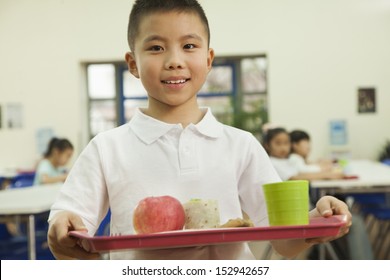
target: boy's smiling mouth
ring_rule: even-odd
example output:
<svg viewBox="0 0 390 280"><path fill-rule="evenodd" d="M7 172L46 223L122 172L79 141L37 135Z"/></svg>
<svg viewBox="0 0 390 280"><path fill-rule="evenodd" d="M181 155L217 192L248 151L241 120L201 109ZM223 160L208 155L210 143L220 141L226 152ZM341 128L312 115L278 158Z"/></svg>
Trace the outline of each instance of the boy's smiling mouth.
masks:
<svg viewBox="0 0 390 280"><path fill-rule="evenodd" d="M191 79L178 79L176 80L162 80L161 82L165 84L183 84L189 80Z"/></svg>

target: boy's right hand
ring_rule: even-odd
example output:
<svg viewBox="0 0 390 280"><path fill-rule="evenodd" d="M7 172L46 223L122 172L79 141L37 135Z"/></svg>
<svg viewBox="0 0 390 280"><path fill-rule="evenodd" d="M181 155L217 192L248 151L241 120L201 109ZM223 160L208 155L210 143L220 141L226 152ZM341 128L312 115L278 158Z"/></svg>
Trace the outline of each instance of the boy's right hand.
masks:
<svg viewBox="0 0 390 280"><path fill-rule="evenodd" d="M79 244L77 239L69 236L68 233L73 230L80 231L87 231L87 230L80 217L72 212L64 211L55 215L51 221L50 221L48 233L48 244L51 251L56 259L100 259L100 255L96 253L90 253L83 249Z"/></svg>

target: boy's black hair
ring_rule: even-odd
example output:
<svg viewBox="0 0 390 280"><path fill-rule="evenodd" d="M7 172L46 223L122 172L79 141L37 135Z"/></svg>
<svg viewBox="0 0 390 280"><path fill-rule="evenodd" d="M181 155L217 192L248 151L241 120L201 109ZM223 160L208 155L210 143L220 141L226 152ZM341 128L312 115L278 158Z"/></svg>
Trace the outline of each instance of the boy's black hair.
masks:
<svg viewBox="0 0 390 280"><path fill-rule="evenodd" d="M310 136L305 131L299 130L294 130L290 132L290 135L291 143L297 143L301 141L302 140L306 140L310 141Z"/></svg>
<svg viewBox="0 0 390 280"><path fill-rule="evenodd" d="M156 12L169 12L173 11L193 13L197 14L205 27L208 39L208 46L210 42L210 33L208 21L204 11L200 4L195 0L136 0L132 8L129 19L128 28L128 43L131 50L134 51L134 47L135 39L138 35L138 31L141 20L147 15Z"/></svg>
<svg viewBox="0 0 390 280"><path fill-rule="evenodd" d="M287 130L283 128L280 127L278 128L269 129L265 134L263 138L263 143L267 145L269 145L272 139L276 136L281 133L285 133L288 134Z"/></svg>

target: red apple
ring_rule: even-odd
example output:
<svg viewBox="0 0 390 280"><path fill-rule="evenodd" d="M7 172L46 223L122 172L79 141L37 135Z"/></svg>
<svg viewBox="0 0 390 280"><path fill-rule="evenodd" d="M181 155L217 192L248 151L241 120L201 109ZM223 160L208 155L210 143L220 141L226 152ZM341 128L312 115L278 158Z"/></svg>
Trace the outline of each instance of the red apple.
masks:
<svg viewBox="0 0 390 280"><path fill-rule="evenodd" d="M167 231L179 230L183 229L185 222L185 211L180 201L173 197L169 196L161 196L157 197L148 197L141 200L135 208L133 216L133 225L137 234L146 234Z"/></svg>

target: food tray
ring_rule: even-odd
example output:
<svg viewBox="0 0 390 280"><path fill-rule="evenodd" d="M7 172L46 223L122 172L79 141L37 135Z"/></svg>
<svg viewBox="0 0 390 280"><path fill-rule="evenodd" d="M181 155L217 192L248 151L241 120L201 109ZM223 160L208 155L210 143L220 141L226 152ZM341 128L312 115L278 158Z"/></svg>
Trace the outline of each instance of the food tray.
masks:
<svg viewBox="0 0 390 280"><path fill-rule="evenodd" d="M202 230L184 230L164 232L151 234L108 236L97 236L93 237L84 232L76 231L71 231L68 235L79 238L84 248L88 248L92 252L99 252L129 249L154 249L208 245L237 242L258 241L281 239L302 239L318 237L336 236L341 228L346 222L346 216L342 215L337 215L327 218L317 218L311 219L309 225L295 226L246 227L244 228L221 228Z"/></svg>

